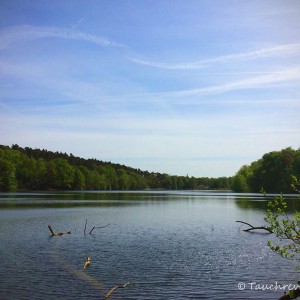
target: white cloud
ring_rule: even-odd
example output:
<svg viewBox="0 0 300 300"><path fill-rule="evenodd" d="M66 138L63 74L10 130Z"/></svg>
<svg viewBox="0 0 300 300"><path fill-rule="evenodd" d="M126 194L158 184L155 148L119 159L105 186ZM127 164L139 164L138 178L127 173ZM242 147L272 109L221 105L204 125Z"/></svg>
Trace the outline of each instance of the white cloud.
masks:
<svg viewBox="0 0 300 300"><path fill-rule="evenodd" d="M238 90L259 88L281 83L296 81L300 81L300 66L297 67L285 69L279 72L266 75L257 76L245 79L223 84L193 89L175 91L140 93L142 94L122 95L117 97L142 97L140 96L149 97L153 97L157 96L166 97L175 97L184 97L184 102L188 104L191 100L191 98L185 98L192 96L200 96L226 93L232 91Z"/></svg>
<svg viewBox="0 0 300 300"><path fill-rule="evenodd" d="M239 53L230 55L216 57L214 58L206 59L195 62L188 63L170 64L158 62L154 62L132 58L129 58L129 60L138 64L145 65L151 67L159 68L164 69L178 70L199 69L210 66L210 65L218 63L226 63L235 61L246 60L251 60L258 59L275 56L284 56L292 54L299 54L300 48L300 43L296 43L294 44L289 44L283 45L267 48L265 48L255 51L243 53Z"/></svg>
<svg viewBox="0 0 300 300"><path fill-rule="evenodd" d="M196 89L188 90L180 92L174 93L179 95L182 94L186 96L193 95L219 94L235 90L259 88L277 83L298 80L300 80L300 66L295 68L289 68L277 73L266 75L258 76L221 85L213 86L205 88Z"/></svg>
<svg viewBox="0 0 300 300"><path fill-rule="evenodd" d="M77 40L92 43L102 47L125 47L125 45L115 42L105 38L75 30L76 29L68 28L51 27L37 26L24 25L20 26L16 26L3 29L0 33L0 49L4 49L21 40L27 40L45 38L57 38Z"/></svg>

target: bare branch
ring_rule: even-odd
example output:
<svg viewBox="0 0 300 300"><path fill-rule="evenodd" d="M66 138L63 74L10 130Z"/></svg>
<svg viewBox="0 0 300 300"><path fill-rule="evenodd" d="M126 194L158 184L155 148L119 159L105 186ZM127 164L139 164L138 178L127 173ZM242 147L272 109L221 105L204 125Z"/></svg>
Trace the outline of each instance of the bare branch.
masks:
<svg viewBox="0 0 300 300"><path fill-rule="evenodd" d="M128 282L123 285L118 284L116 285L112 288L104 295L106 299L110 297L110 296L116 289L121 288L126 288L129 284L129 282Z"/></svg>
<svg viewBox="0 0 300 300"><path fill-rule="evenodd" d="M245 229L242 231L248 232L254 230L265 230L269 232L269 233L273 233L273 232L270 228L263 226L253 226L250 224L243 221L236 221L236 222L244 224L249 226L251 228Z"/></svg>
<svg viewBox="0 0 300 300"><path fill-rule="evenodd" d="M51 226L52 225L48 225L48 228L51 233L52 236L61 236L65 234L71 234L71 231L65 232L54 232Z"/></svg>
<svg viewBox="0 0 300 300"><path fill-rule="evenodd" d="M111 224L107 224L103 226L97 226L99 227L94 226L90 231L89 234L91 234L94 229L97 229L104 228L110 225Z"/></svg>
<svg viewBox="0 0 300 300"><path fill-rule="evenodd" d="M88 219L86 219L84 231L84 235L86 232L87 220Z"/></svg>

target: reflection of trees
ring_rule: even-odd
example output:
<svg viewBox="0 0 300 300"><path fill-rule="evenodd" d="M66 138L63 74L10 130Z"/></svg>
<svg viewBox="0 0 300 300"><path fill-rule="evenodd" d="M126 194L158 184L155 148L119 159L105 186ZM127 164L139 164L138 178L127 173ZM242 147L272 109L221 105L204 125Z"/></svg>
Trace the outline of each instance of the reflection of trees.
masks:
<svg viewBox="0 0 300 300"><path fill-rule="evenodd" d="M243 198L237 198L235 201L236 204L239 208L244 209L254 209L263 210L267 210L267 201L251 199Z"/></svg>
<svg viewBox="0 0 300 300"><path fill-rule="evenodd" d="M261 199L257 199L242 197L236 198L235 203L239 208L244 209L254 209L267 211L268 207L268 201L273 197L265 197L264 199L262 195ZM296 197L285 198L286 202L288 206L287 208L287 212L291 213L292 212L299 211L300 209L300 199L295 196Z"/></svg>
<svg viewBox="0 0 300 300"><path fill-rule="evenodd" d="M124 192L120 191L116 192L99 192L94 191L82 192L71 192L53 192L31 193L11 193L3 194L2 197L4 201L0 201L0 209L29 208L61 208L84 207L105 207L124 206L145 205L157 204L158 201L165 200L173 200L178 197L182 199L183 196L166 193L136 192ZM186 200L194 199L188 197Z"/></svg>
<svg viewBox="0 0 300 300"><path fill-rule="evenodd" d="M109 207L122 206L126 206L141 205L137 202L126 202L122 201L108 202L92 202L88 201L84 202L80 201L76 202L77 201L64 201L44 202L38 201L40 202L27 201L19 202L15 202L9 201L11 202L1 202L0 205L0 209L9 209L32 208L63 208L86 207Z"/></svg>

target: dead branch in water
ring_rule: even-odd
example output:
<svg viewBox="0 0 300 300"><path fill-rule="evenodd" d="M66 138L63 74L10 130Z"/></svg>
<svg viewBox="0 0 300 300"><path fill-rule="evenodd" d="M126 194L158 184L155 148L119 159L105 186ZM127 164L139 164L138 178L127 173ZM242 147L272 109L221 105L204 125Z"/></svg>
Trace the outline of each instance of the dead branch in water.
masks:
<svg viewBox="0 0 300 300"><path fill-rule="evenodd" d="M84 236L86 233L86 229L87 223L87 219L86 219L84 231Z"/></svg>
<svg viewBox="0 0 300 300"><path fill-rule="evenodd" d="M103 226L95 226L90 230L89 234L92 234L93 230L96 229L104 228L110 225L111 224L107 224ZM87 220L88 219L86 219L84 231L84 236L86 234Z"/></svg>
<svg viewBox="0 0 300 300"><path fill-rule="evenodd" d="M94 226L90 231L89 234L92 234L92 231L95 229L105 228L106 227L110 225L111 224L107 224L103 226L97 226L99 227Z"/></svg>
<svg viewBox="0 0 300 300"><path fill-rule="evenodd" d="M250 224L243 221L236 221L236 222L244 224L249 226L250 228L245 229L242 231L248 232L254 230L265 230L269 232L269 233L273 233L273 232L270 228L263 226L253 226Z"/></svg>
<svg viewBox="0 0 300 300"><path fill-rule="evenodd" d="M52 236L61 236L65 234L71 234L71 231L65 232L54 232L51 226L52 225L48 225L48 228L51 233Z"/></svg>
<svg viewBox="0 0 300 300"><path fill-rule="evenodd" d="M129 283L128 281L127 283L126 283L123 285L118 284L116 285L112 288L104 295L106 300L108 298L109 298L112 293L117 289L120 288L124 288L128 287Z"/></svg>

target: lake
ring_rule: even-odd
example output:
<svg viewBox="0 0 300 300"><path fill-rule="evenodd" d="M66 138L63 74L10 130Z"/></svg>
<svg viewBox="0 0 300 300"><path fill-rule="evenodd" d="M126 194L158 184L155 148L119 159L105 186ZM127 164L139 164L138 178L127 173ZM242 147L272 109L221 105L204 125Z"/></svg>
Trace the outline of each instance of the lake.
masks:
<svg viewBox="0 0 300 300"><path fill-rule="evenodd" d="M0 299L73 299L104 299L104 295L117 284L130 283L126 288L117 288L108 299L278 299L283 293L279 285L294 284L300 279L291 262L271 252L266 241L275 239L267 233L248 233L243 231L247 226L236 223L235 220L243 220L257 226L265 224L263 220L267 207L267 199L258 194L239 194L226 192L204 191L161 191L127 192L69 192L12 193L0 193L0 239L1 247L0 290ZM300 209L299 200L292 196L288 196L289 211ZM56 231L71 231L71 234L51 238L48 223ZM83 268L87 256L91 257L90 268ZM95 227L106 226L102 228L95 228L90 235L90 230Z"/></svg>

